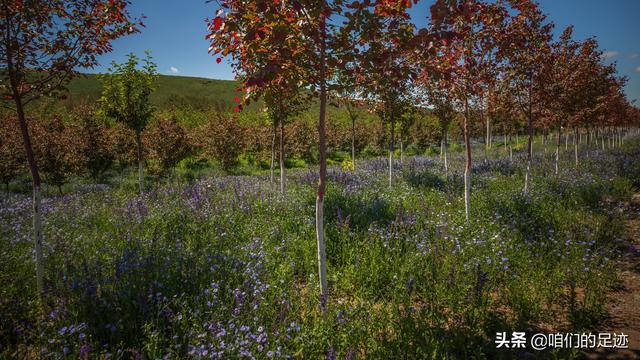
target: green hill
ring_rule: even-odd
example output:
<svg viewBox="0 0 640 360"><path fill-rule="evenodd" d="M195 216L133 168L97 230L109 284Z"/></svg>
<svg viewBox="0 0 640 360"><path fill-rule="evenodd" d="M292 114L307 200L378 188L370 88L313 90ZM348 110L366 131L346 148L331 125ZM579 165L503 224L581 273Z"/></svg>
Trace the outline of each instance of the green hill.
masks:
<svg viewBox="0 0 640 360"><path fill-rule="evenodd" d="M233 106L233 98L239 94L235 90L239 84L237 81L221 80L193 77L160 75L157 81L157 88L152 96L152 100L158 107L165 107L171 105L191 105L196 107L200 107L214 105L229 107ZM102 86L96 74L86 74L74 79L69 85L70 96L72 100L76 100L83 99L91 101L95 101L100 97Z"/></svg>

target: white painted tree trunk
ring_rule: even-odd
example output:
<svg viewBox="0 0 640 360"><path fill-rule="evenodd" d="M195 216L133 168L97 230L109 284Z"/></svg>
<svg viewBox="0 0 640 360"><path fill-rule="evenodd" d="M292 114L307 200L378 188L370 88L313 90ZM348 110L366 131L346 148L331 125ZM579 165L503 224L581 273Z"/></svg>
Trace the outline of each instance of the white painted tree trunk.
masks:
<svg viewBox="0 0 640 360"><path fill-rule="evenodd" d="M487 116L486 121L486 133L485 146L487 150L491 149L492 145L492 138L491 129L490 118L491 117Z"/></svg>
<svg viewBox="0 0 640 360"><path fill-rule="evenodd" d="M318 127L319 153L319 180L316 199L316 227L318 260L318 266L320 289L321 308L324 312L323 301L327 302L328 296L328 287L326 261L325 236L323 224L324 222L323 207L326 185L326 149L325 128L326 106L327 95L326 86L325 61L326 56L325 51L326 43L324 30L323 30L320 37L320 51L319 55L320 65L320 103ZM327 0L323 0L321 4L324 8ZM322 29L324 29L324 17L321 21Z"/></svg>
<svg viewBox="0 0 640 360"><path fill-rule="evenodd" d="M43 239L41 215L41 195L39 186L35 186L33 189L33 224L35 245L36 261L36 278L38 294L44 294L44 277L43 254Z"/></svg>
<svg viewBox="0 0 640 360"><path fill-rule="evenodd" d="M576 168L577 168L579 164L578 143L579 142L574 142L574 148L575 160L575 164ZM576 127L575 132L575 136L577 139L578 135L578 131Z"/></svg>
<svg viewBox="0 0 640 360"><path fill-rule="evenodd" d="M471 174L471 147L470 138L469 119L468 102L465 98L465 103L464 110L465 110L463 127L465 147L465 151L466 159L465 163L464 182L464 191L465 213L466 220L469 221L470 219L470 210Z"/></svg>
<svg viewBox="0 0 640 360"><path fill-rule="evenodd" d="M138 167L139 187L139 191L141 195L144 193L144 180L143 155L142 146L141 135L139 131L136 132L137 152Z"/></svg>
<svg viewBox="0 0 640 360"><path fill-rule="evenodd" d="M351 146L351 158L353 169L355 170L356 163L355 156L356 156L355 151L355 118L353 115L351 119L352 120L351 137L352 137Z"/></svg>
<svg viewBox="0 0 640 360"><path fill-rule="evenodd" d="M466 166L465 165L464 180L464 194L465 212L465 216L467 221L471 220L470 219L470 206L471 206L470 202L471 180L471 171L470 167Z"/></svg>
<svg viewBox="0 0 640 360"><path fill-rule="evenodd" d="M324 237L323 216L323 198L317 196L316 201L316 223L317 239L318 261L318 267L319 275L320 279L321 295L327 294L327 290L328 286L327 280L326 257L326 253Z"/></svg>
<svg viewBox="0 0 640 360"><path fill-rule="evenodd" d="M394 141L394 131L395 126L393 117L391 117L390 126L390 132L389 153L389 187L393 186L392 185L393 177L393 163Z"/></svg>
<svg viewBox="0 0 640 360"><path fill-rule="evenodd" d="M529 185L531 174L531 169L534 137L532 116L531 93L531 89L530 88L529 96L530 102L529 102L527 122L528 133L527 152L527 164L523 191L526 195L529 189Z"/></svg>
<svg viewBox="0 0 640 360"><path fill-rule="evenodd" d="M529 188L529 184L531 173L531 160L529 157L527 160L527 164L526 168L524 186L523 191L526 195L528 192Z"/></svg>
<svg viewBox="0 0 640 360"><path fill-rule="evenodd" d="M447 139L447 135L445 132L445 136L444 136L442 145L443 153L444 164L445 176L448 177L448 148Z"/></svg>
<svg viewBox="0 0 640 360"><path fill-rule="evenodd" d="M285 134L284 129L284 120L280 118L280 158L279 156L280 164L280 190L281 194L285 194L285 159L284 138Z"/></svg>
<svg viewBox="0 0 640 360"><path fill-rule="evenodd" d="M556 142L555 161L555 175L557 176L559 173L559 158L561 142L561 131L558 127L556 137L557 135Z"/></svg>
<svg viewBox="0 0 640 360"><path fill-rule="evenodd" d="M275 157L276 147L275 149L276 143L276 132L277 124L275 120L272 120L273 122L271 152L270 174L270 180L271 184L274 184L275 180Z"/></svg>

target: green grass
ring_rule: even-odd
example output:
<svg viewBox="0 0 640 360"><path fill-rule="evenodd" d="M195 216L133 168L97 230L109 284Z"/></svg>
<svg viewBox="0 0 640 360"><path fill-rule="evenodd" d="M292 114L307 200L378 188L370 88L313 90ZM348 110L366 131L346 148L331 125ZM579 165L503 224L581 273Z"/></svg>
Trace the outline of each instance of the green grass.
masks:
<svg viewBox="0 0 640 360"><path fill-rule="evenodd" d="M235 90L239 85L238 81L226 80L219 80L195 77L160 75L156 84L157 88L151 97L154 104L160 107L164 107L172 105L188 104L198 106L205 104L215 104L221 106L226 109L231 109L234 105L234 97L240 94ZM72 100L86 99L90 102L94 101L100 97L101 91L101 84L96 74L86 74L72 80L69 86L69 90Z"/></svg>

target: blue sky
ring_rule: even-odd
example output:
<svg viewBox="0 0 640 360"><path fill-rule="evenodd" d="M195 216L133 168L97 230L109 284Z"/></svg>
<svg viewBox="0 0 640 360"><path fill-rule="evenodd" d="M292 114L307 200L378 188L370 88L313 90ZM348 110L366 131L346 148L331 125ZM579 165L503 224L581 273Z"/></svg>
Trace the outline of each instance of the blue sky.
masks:
<svg viewBox="0 0 640 360"><path fill-rule="evenodd" d="M208 3L203 0L184 0L180 1L158 0L133 0L131 11L133 15L144 14L147 18L142 33L117 40L114 44L114 51L99 58L100 64L94 71L103 72L112 60L123 61L125 53L134 52L141 55L145 49L151 50L160 73L170 75L194 76L218 79L233 79L233 73L230 65L225 61L217 65L214 58L207 53L208 43L204 38L206 31L205 18L212 16L217 8L216 2ZM574 24L574 37L580 39L596 36L606 56L606 61L616 61L620 74L630 78L625 90L629 98L638 100L636 105L640 106L640 0L541 0L540 4L543 10L556 25L555 31L557 35L568 25ZM412 18L419 25L425 23L429 7L433 1L421 0L411 11Z"/></svg>

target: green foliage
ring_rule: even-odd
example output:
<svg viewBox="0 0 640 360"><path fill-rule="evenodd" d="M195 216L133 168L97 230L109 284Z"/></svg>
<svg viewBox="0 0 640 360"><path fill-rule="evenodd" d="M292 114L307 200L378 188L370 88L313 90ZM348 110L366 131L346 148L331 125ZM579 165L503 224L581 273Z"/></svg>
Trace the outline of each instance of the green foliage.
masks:
<svg viewBox="0 0 640 360"><path fill-rule="evenodd" d="M153 113L154 109L149 99L155 87L154 83L157 78L156 65L152 60L149 52L145 52L146 56L142 61L142 68L138 68L140 61L134 53L127 54L127 62L120 64L113 62L109 70L109 74L101 75L100 79L103 85L102 96L99 100L103 113L139 133L145 128Z"/></svg>

